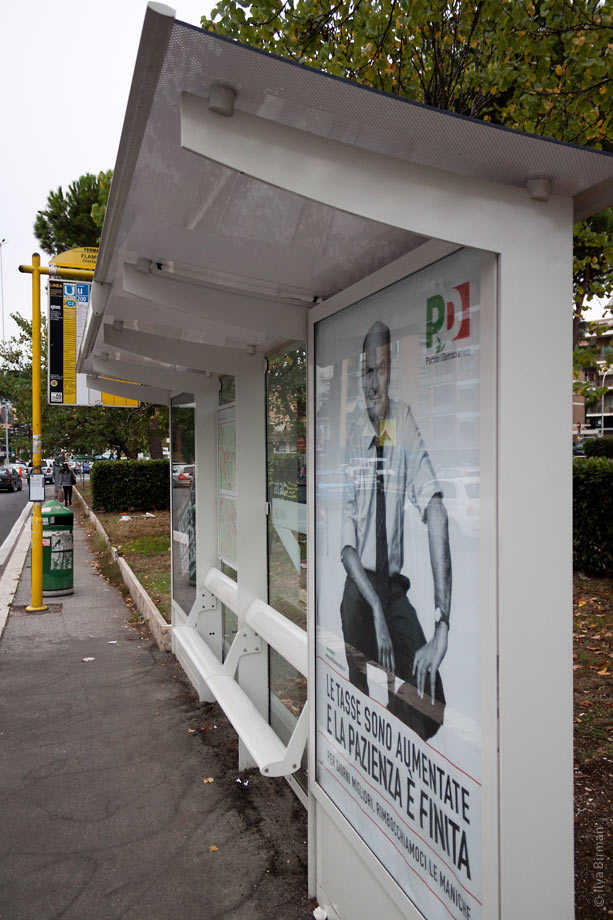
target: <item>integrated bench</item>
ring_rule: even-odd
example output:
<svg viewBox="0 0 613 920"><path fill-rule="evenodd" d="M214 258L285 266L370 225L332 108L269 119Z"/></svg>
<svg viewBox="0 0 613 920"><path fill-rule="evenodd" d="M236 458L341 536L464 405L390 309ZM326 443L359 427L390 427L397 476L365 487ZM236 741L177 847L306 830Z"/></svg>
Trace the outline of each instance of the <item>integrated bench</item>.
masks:
<svg viewBox="0 0 613 920"><path fill-rule="evenodd" d="M304 706L288 743L284 744L235 679L239 662L247 650L246 641L251 634L239 628L224 662L220 661L188 618L187 624L173 628L175 654L193 684L200 689L204 683L221 707L261 772L269 777L289 775L299 769L308 736L308 702ZM249 604L244 623L274 649L297 670L306 677L308 668L307 633L263 601L256 599ZM218 600L235 613L238 609L238 585L216 568L211 568L205 577L205 586Z"/></svg>

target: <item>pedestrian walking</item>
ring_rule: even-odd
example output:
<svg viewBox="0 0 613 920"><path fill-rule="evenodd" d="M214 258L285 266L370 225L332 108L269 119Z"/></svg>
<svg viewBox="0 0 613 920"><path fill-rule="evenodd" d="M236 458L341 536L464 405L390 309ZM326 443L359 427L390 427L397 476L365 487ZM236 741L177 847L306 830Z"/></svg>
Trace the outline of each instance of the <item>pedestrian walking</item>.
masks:
<svg viewBox="0 0 613 920"><path fill-rule="evenodd" d="M57 457L54 462L53 476L55 495L55 500L61 501L62 489L61 483L62 467L61 462Z"/></svg>
<svg viewBox="0 0 613 920"><path fill-rule="evenodd" d="M72 504L72 497L73 485L76 484L76 477L73 470L69 468L68 464L64 462L61 472L61 483L64 493L64 503L66 507Z"/></svg>

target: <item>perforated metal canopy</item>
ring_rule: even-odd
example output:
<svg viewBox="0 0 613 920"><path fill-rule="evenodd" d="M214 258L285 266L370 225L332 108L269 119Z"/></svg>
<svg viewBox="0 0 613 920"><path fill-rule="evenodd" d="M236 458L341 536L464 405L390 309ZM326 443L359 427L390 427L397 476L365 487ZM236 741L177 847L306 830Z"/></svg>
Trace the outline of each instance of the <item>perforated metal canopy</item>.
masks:
<svg viewBox="0 0 613 920"><path fill-rule="evenodd" d="M81 366L90 371L92 354L121 358L121 350L104 341L102 322L135 331L229 348L252 346L264 351L288 339L288 329L255 322L229 322L222 305L213 315L158 293L168 278L201 285L201 292L240 293L305 311L316 301L338 292L425 242L422 235L365 218L264 182L181 147L181 103L186 93L206 99L215 85L235 90L235 111L346 145L347 153L362 150L458 176L524 189L531 179L546 178L552 195L573 199L577 216L585 216L613 203L613 156L500 128L390 96L281 59L174 20L171 10L153 2L147 10L104 228L95 279L98 284L80 356ZM152 296L152 278L158 283Z"/></svg>

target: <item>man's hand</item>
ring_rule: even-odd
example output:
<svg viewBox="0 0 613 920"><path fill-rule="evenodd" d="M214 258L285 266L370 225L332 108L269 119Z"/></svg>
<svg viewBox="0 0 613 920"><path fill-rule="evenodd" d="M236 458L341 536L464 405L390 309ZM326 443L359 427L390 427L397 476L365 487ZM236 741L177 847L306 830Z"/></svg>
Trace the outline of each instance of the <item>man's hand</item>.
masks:
<svg viewBox="0 0 613 920"><path fill-rule="evenodd" d="M380 603L377 598L377 602L373 607L373 617L378 653L378 663L394 674L395 664L393 646L388 626Z"/></svg>
<svg viewBox="0 0 613 920"><path fill-rule="evenodd" d="M435 704L435 694L436 678L440 664L446 654L448 642L448 624L440 621L436 626L433 638L417 651L414 658L413 673L417 678L416 684L419 695L423 699L425 689L427 672L430 671L430 687L432 704Z"/></svg>

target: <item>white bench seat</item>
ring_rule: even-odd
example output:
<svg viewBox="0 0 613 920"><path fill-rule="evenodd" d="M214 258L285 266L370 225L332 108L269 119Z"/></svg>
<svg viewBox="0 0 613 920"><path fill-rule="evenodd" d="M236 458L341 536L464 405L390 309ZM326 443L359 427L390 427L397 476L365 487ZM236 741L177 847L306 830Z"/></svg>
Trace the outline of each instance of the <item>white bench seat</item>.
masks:
<svg viewBox="0 0 613 920"><path fill-rule="evenodd" d="M174 653L201 698L205 697L204 690L209 678L221 671L221 663L198 632L192 626L182 625L173 628L174 648Z"/></svg>
<svg viewBox="0 0 613 920"><path fill-rule="evenodd" d="M262 773L271 776L283 775L294 770L287 770L284 765L286 750L285 746L236 681L228 675L218 675L208 679L208 686Z"/></svg>
<svg viewBox="0 0 613 920"><path fill-rule="evenodd" d="M175 655L202 699L206 688L212 694L233 726L261 772L268 776L281 776L291 774L299 768L308 728L307 716L309 711L305 707L287 748L236 681L233 674L224 672L224 666L193 626L183 625L173 629Z"/></svg>

